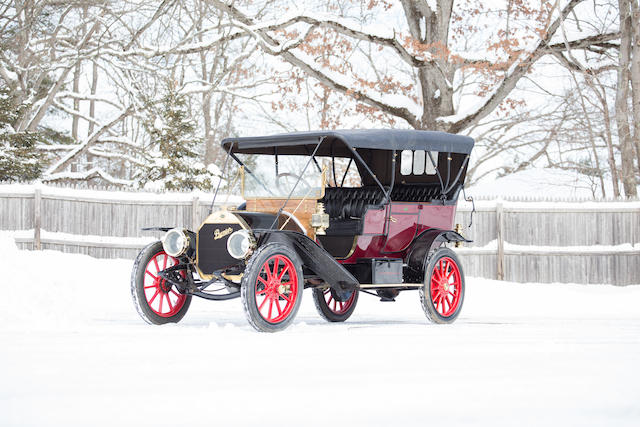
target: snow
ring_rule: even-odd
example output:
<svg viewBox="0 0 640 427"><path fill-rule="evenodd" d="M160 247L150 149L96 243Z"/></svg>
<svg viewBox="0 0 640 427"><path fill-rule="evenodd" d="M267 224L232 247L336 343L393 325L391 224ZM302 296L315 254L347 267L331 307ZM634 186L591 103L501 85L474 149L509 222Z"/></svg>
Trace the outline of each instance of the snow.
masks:
<svg viewBox="0 0 640 427"><path fill-rule="evenodd" d="M195 196L202 202L206 202L210 203L213 197L213 192L205 192L196 190L191 192L176 192L166 193L135 191L112 191L85 189L80 189L49 186L38 183L36 184L0 184L0 195L8 194L15 195L32 195L36 188L40 189L43 197L52 196L59 198L67 198L94 201L106 200L125 201L135 203L152 203L183 202L192 201ZM240 196L235 195L231 195L228 199L227 203L231 205L236 206L244 201ZM222 189L219 196L227 196ZM220 198L217 200L224 200Z"/></svg>
<svg viewBox="0 0 640 427"><path fill-rule="evenodd" d="M633 244L628 243L617 245L601 245L579 246L551 246L529 245L520 245L511 243L504 241L504 250L506 254L513 253L540 254L560 253L573 254L581 253L584 254L640 254L640 243ZM497 240L492 240L482 246L470 246L457 248L456 251L463 254L467 253L471 254L486 253L495 253L498 247ZM640 278L638 283L640 285Z"/></svg>
<svg viewBox="0 0 640 427"><path fill-rule="evenodd" d="M0 265L7 274L0 284L3 296L0 301L0 426L225 425L368 425L524 425L637 426L640 422L640 368L640 286L625 287L546 284L516 284L467 277L467 292L462 314L454 325L440 326L427 324L415 291L401 294L395 303L383 303L363 293L354 316L344 324L330 324L319 319L307 290L296 323L279 334L258 334L246 324L239 299L219 303L195 299L181 324L159 327L144 325L132 306L129 288L131 261L94 259L88 256L47 251L18 251L10 238L0 235Z"/></svg>
<svg viewBox="0 0 640 427"><path fill-rule="evenodd" d="M53 232L41 229L40 234L41 240L45 243L57 243L80 244L102 247L110 247L108 246L140 248L158 239L149 236L137 237L102 236L98 235L83 235L60 232ZM24 230L0 231L0 235L8 236L23 241L32 241L34 234L34 229Z"/></svg>
<svg viewBox="0 0 640 427"><path fill-rule="evenodd" d="M153 124L154 128L159 131L163 131L166 127L166 126L160 117L156 117Z"/></svg>

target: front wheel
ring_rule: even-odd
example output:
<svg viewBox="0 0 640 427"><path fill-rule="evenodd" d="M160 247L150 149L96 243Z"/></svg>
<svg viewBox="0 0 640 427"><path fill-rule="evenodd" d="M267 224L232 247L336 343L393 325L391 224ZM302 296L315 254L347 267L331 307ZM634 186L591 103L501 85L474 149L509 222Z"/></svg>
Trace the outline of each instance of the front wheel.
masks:
<svg viewBox="0 0 640 427"><path fill-rule="evenodd" d="M303 276L300 262L296 254L287 246L277 243L272 243L261 247L256 251L247 264L241 285L241 297L245 314L249 323L257 330L263 332L275 332L285 329L293 320L300 306L303 288Z"/></svg>
<svg viewBox="0 0 640 427"><path fill-rule="evenodd" d="M134 304L138 313L147 323L159 325L169 323L177 323L184 317L190 305L191 295L180 294L170 283L160 277L159 272L178 263L177 259L166 254L163 249L162 243L158 241L143 248L135 260L131 278L131 291Z"/></svg>
<svg viewBox="0 0 640 427"><path fill-rule="evenodd" d="M431 322L440 324L451 323L456 319L460 312L463 304L465 287L463 270L456 255L451 249L442 247L438 249L430 256L425 271L424 285L420 290L420 298L424 312Z"/></svg>
<svg viewBox="0 0 640 427"><path fill-rule="evenodd" d="M339 299L337 294L330 288L323 289L319 288L315 288L313 291L314 302L317 310L321 317L330 322L344 322L350 317L355 309L358 300L359 290L354 290L343 302Z"/></svg>

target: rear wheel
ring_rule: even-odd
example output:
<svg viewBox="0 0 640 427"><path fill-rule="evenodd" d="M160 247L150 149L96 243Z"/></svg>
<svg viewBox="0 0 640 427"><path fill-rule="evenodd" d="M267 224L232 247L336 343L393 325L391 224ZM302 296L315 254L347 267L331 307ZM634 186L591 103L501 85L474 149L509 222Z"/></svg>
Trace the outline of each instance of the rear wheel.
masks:
<svg viewBox="0 0 640 427"><path fill-rule="evenodd" d="M169 283L160 277L158 273L166 268L179 264L178 259L170 256L164 252L161 242L155 242L142 249L135 261L131 278L131 291L135 307L139 314L147 323L154 324L176 323L182 319L190 306L191 296L181 294Z"/></svg>
<svg viewBox="0 0 640 427"><path fill-rule="evenodd" d="M430 257L425 270L424 286L420 290L420 297L423 309L428 319L434 323L451 323L456 319L460 312L463 304L465 287L463 270L455 253L450 248L438 248Z"/></svg>
<svg viewBox="0 0 640 427"><path fill-rule="evenodd" d="M335 292L330 288L323 289L321 288L315 288L313 291L313 296L315 305L318 312L324 319L330 322L343 322L349 318L355 309L358 300L359 292L356 290L351 293L348 298L341 301Z"/></svg>
<svg viewBox="0 0 640 427"><path fill-rule="evenodd" d="M296 254L287 246L275 243L263 246L256 251L249 261L242 279L241 290L241 297L245 314L249 323L257 330L263 332L275 332L285 329L293 320L300 306L303 288L303 277L300 263Z"/></svg>

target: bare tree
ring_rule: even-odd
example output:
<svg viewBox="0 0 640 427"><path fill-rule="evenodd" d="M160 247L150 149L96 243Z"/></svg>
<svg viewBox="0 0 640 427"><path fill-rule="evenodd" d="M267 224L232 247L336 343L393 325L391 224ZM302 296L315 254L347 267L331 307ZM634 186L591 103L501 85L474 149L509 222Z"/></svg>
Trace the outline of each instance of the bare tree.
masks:
<svg viewBox="0 0 640 427"><path fill-rule="evenodd" d="M633 161L635 157L633 137L629 123L630 114L629 107L631 77L630 72L633 37L633 30L631 12L631 0L619 0L620 20L620 49L617 76L616 109L616 120L622 160L622 181L626 197L633 197L637 196L637 184Z"/></svg>
<svg viewBox="0 0 640 427"><path fill-rule="evenodd" d="M227 13L232 23L256 39L266 53L277 56L298 67L331 89L344 94L367 106L406 121L411 127L422 129L437 129L458 133L478 123L505 101L520 79L527 74L538 59L550 53L550 49L563 50L563 45L554 46L551 42L561 24L583 0L571 0L559 11L551 2L542 2L540 8L532 12L519 2L514 2L510 12L514 15L527 14L529 19L538 24L536 31L538 40L526 48L518 48L513 34L500 33L486 48L505 58L497 60L470 58L454 53L456 22L464 18L453 10L453 0L438 0L433 9L427 1L400 1L406 26L382 34L357 28L346 20L315 14L303 13L266 25L234 5L218 0L210 0L212 4ZM318 32L334 32L342 37L349 52L361 44L370 44L383 53L378 64L370 64L369 69L359 69L356 62L322 61ZM462 88L456 85L462 71L473 71L488 78L476 79L477 99L472 108L456 107L455 96ZM581 49L618 38L617 33L595 35L570 41L570 47ZM410 81L398 79L396 70L387 64L401 63L405 74L412 77ZM370 2L371 7L391 7L385 2ZM470 10L465 12L481 14L480 5ZM376 19L384 21L384 11L378 10Z"/></svg>

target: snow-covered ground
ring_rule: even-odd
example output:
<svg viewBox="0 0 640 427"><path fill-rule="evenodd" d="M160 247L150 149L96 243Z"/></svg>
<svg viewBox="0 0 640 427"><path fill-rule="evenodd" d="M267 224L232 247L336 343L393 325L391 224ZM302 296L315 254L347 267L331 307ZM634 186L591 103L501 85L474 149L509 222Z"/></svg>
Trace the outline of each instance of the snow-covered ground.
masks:
<svg viewBox="0 0 640 427"><path fill-rule="evenodd" d="M212 302L194 299L190 311L181 324L157 327L144 324L133 308L129 292L130 260L102 260L64 253L18 251L10 239L0 237L0 266L4 274L0 286L0 425L65 426L163 425L188 426L272 425L276 426L381 425L397 426L416 425L544 425L583 426L640 425L640 287L522 284L467 278L467 292L462 314L455 324L446 326L427 325L416 292L401 294L396 303L383 303L363 294L354 316L344 324L327 324L317 316L308 291L294 326L279 334L258 334L245 323L240 301Z"/></svg>

